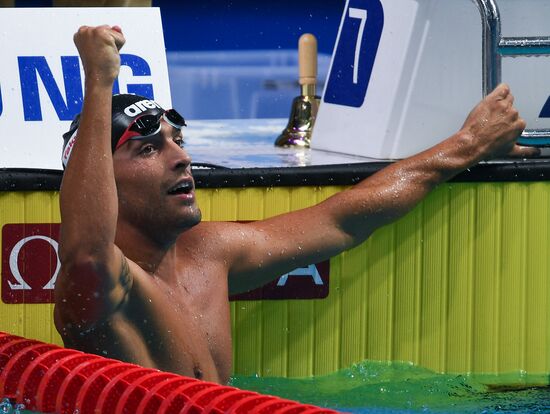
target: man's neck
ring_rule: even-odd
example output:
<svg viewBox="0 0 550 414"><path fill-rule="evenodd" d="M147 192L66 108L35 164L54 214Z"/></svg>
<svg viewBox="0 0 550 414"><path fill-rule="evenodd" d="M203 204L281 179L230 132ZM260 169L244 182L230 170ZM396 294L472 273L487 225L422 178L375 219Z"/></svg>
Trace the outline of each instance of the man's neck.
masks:
<svg viewBox="0 0 550 414"><path fill-rule="evenodd" d="M171 260L172 253L170 254L174 247L177 239L177 234L170 237L166 237L169 232L162 232L163 239L153 237L131 225L119 222L117 228L115 243L122 251L124 255L137 264L147 272L151 274L156 274L160 266Z"/></svg>

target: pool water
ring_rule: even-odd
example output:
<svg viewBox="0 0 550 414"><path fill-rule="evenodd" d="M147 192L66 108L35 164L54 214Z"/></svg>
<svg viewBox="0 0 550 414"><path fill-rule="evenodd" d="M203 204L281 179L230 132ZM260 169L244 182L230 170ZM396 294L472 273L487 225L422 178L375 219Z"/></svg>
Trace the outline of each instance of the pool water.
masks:
<svg viewBox="0 0 550 414"><path fill-rule="evenodd" d="M470 376L458 375L442 375L407 363L369 362L361 363L329 375L302 379L247 377L239 376L232 379L231 385L237 387L342 411L352 413L431 413L550 413L550 387L545 386L521 388L515 387L506 391L504 387L489 387ZM522 377L524 383L529 383L530 378Z"/></svg>
<svg viewBox="0 0 550 414"><path fill-rule="evenodd" d="M24 410L24 406L21 404L17 404L14 406L11 404L9 399L5 398L0 398L0 414L25 414L29 413L30 414L32 412Z"/></svg>
<svg viewBox="0 0 550 414"><path fill-rule="evenodd" d="M295 379L275 377L239 376L232 378L230 385L240 388L277 396L319 406L332 408L342 412L363 414L439 413L443 414L472 413L492 414L511 413L550 413L550 387L544 386L519 388L487 386L481 382L482 377L475 378L471 376L459 375L442 375L407 363L367 361L329 375L309 378ZM0 414L10 413L32 414L28 411L3 410L0 403ZM522 376L522 382L528 384L541 379Z"/></svg>

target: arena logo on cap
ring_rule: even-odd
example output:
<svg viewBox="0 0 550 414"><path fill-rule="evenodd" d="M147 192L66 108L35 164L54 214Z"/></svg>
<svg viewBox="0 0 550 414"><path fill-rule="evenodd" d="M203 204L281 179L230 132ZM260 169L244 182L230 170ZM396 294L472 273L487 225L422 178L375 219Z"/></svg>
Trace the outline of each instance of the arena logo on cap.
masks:
<svg viewBox="0 0 550 414"><path fill-rule="evenodd" d="M154 108L162 109L155 101L149 100L141 100L125 108L124 112L127 116L134 117L139 114L148 110L149 109L156 109Z"/></svg>

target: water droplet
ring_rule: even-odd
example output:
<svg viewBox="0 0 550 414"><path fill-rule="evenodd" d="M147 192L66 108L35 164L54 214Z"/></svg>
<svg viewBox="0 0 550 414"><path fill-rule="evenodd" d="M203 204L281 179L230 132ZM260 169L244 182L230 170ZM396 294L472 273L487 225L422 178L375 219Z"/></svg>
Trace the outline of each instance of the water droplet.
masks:
<svg viewBox="0 0 550 414"><path fill-rule="evenodd" d="M11 413L13 408L8 398L4 398L0 403L0 413Z"/></svg>

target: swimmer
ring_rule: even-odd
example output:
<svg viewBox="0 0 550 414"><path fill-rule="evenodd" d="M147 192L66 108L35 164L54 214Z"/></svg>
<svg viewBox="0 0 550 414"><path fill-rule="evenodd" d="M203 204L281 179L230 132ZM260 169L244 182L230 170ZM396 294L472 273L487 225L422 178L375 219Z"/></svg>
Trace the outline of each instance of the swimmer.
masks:
<svg viewBox="0 0 550 414"><path fill-rule="evenodd" d="M153 101L134 95L112 95L112 88L120 67L119 51L126 41L119 26L80 27L73 37L83 63L85 78L85 96L82 111L64 137L63 161L65 168L60 195L61 219L60 255L61 267L55 289L55 324L66 346L144 366L225 384L232 373L232 354L229 295L254 289L293 269L321 261L362 243L376 229L404 215L438 185L482 160L509 154L523 157L536 155L537 149L516 146L516 140L526 125L513 106L513 97L507 85L500 85L473 109L458 132L426 151L392 164L347 190L333 196L313 207L251 223L202 222L191 171L191 159L182 146L184 118L173 110L166 110Z"/></svg>

